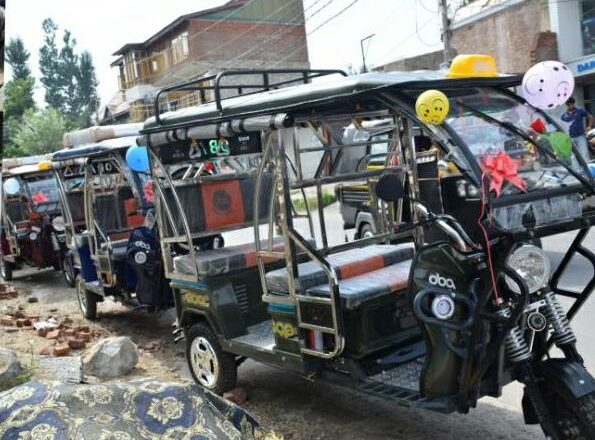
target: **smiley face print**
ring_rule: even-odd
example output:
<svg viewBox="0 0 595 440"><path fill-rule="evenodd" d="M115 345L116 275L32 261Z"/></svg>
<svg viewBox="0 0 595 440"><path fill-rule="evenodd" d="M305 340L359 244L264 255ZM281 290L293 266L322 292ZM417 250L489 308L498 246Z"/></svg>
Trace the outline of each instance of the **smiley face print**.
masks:
<svg viewBox="0 0 595 440"><path fill-rule="evenodd" d="M427 124L439 125L444 121L449 111L449 102L447 96L442 92L438 90L427 90L418 96L415 107L417 116L419 117L421 121Z"/></svg>
<svg viewBox="0 0 595 440"><path fill-rule="evenodd" d="M565 103L567 99L571 97L574 90L575 81L573 76L568 67L561 63L556 61L544 61L533 66L524 74L522 85L522 92L523 96L529 103L535 107L546 110L555 108Z"/></svg>

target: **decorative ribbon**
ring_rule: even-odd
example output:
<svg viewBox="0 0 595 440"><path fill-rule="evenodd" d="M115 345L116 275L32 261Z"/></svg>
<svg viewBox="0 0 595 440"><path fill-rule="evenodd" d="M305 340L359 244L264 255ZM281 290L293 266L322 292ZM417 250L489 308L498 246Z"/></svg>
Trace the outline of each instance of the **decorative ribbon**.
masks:
<svg viewBox="0 0 595 440"><path fill-rule="evenodd" d="M40 192L38 192L32 196L32 199L33 203L37 204L40 203L45 203L49 201L49 198L44 194Z"/></svg>
<svg viewBox="0 0 595 440"><path fill-rule="evenodd" d="M508 181L511 184L523 191L526 191L525 181L520 177L517 166L513 159L507 154L502 151L496 155L490 155L485 158L483 164L484 173L490 178L490 184L489 191L495 191L497 197L499 197L504 183Z"/></svg>

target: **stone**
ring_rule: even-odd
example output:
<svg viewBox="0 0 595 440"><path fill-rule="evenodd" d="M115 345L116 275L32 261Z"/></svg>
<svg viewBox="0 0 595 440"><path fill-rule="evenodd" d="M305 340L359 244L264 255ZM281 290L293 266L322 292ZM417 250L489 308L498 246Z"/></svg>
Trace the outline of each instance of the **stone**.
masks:
<svg viewBox="0 0 595 440"><path fill-rule="evenodd" d="M69 338L67 342L68 342L69 347L74 350L86 348L85 347L86 344L84 340L75 338Z"/></svg>
<svg viewBox="0 0 595 440"><path fill-rule="evenodd" d="M74 336L75 334L75 330L69 328L64 331L65 336Z"/></svg>
<svg viewBox="0 0 595 440"><path fill-rule="evenodd" d="M68 342L64 342L59 344L54 347L53 351L53 355L56 356L63 356L67 355L70 351L70 348Z"/></svg>
<svg viewBox="0 0 595 440"><path fill-rule="evenodd" d="M78 337L84 341L85 342L90 342L91 338L91 334L87 332L80 332L79 334L78 332Z"/></svg>
<svg viewBox="0 0 595 440"><path fill-rule="evenodd" d="M0 349L0 391L3 391L18 385L18 376L22 373L22 368L18 360L16 352L4 349Z"/></svg>
<svg viewBox="0 0 595 440"><path fill-rule="evenodd" d="M14 327L7 327L3 329L5 333L15 333L19 331L19 329Z"/></svg>
<svg viewBox="0 0 595 440"><path fill-rule="evenodd" d="M46 334L46 338L51 340L52 339L57 339L59 338L61 334L61 330L57 329L55 330L50 331Z"/></svg>
<svg viewBox="0 0 595 440"><path fill-rule="evenodd" d="M48 333L48 329L46 328L40 328L38 329L37 330L37 335L41 337L46 337L47 333Z"/></svg>
<svg viewBox="0 0 595 440"><path fill-rule="evenodd" d="M247 391L243 388L238 387L228 392L224 393L223 397L228 400L240 406L246 403L248 399L248 395Z"/></svg>
<svg viewBox="0 0 595 440"><path fill-rule="evenodd" d="M83 379L83 369L82 358L79 356L66 356L62 357L42 356L35 356L34 363L39 366L36 375L46 380L56 380L62 382L68 382L81 383Z"/></svg>
<svg viewBox="0 0 595 440"><path fill-rule="evenodd" d="M77 326L75 329L75 331L79 332L83 332L88 333L90 332L90 328L87 326Z"/></svg>
<svg viewBox="0 0 595 440"><path fill-rule="evenodd" d="M51 308L53 309L49 309L50 314L51 313L54 313L58 311L58 309L56 308Z"/></svg>
<svg viewBox="0 0 595 440"><path fill-rule="evenodd" d="M139 357L137 348L130 338L124 336L122 337L110 337L100 341L92 347L83 359L84 366L86 373L100 377L115 377L124 375L130 372L136 365Z"/></svg>
<svg viewBox="0 0 595 440"><path fill-rule="evenodd" d="M30 303L37 303L39 301L37 297L33 296L29 296L28 298L27 296L27 302Z"/></svg>
<svg viewBox="0 0 595 440"><path fill-rule="evenodd" d="M42 348L39 352L40 355L43 355L48 356L52 354L53 350L55 344L51 344ZM53 342L55 342L54 340Z"/></svg>

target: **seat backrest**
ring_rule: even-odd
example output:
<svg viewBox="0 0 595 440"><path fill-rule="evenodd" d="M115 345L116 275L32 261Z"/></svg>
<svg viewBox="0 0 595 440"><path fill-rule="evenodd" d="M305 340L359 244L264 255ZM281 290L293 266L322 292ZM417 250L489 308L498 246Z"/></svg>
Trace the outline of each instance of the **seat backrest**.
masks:
<svg viewBox="0 0 595 440"><path fill-rule="evenodd" d="M256 181L256 175L238 177L234 175L228 179L206 180L198 183L194 182L176 187L176 192L186 215L192 233L219 232L242 226L251 226L254 219L254 196ZM273 180L272 175L263 175L260 193L261 197L260 214L261 219L265 217L269 210ZM174 199L170 189L166 187L165 194L166 203L173 211L179 231L183 230L183 223L180 216L176 215Z"/></svg>

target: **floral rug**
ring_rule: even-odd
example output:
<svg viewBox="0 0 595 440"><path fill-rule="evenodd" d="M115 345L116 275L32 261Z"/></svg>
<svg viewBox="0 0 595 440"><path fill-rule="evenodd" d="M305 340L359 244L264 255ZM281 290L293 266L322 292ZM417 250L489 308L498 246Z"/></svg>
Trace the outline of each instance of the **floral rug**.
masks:
<svg viewBox="0 0 595 440"><path fill-rule="evenodd" d="M0 440L70 440L75 439L114 440L159 439L175 440L230 439L253 439L257 424L254 419L240 408L195 385L167 383L149 379L129 382L115 382L86 385L33 381L0 393Z"/></svg>

